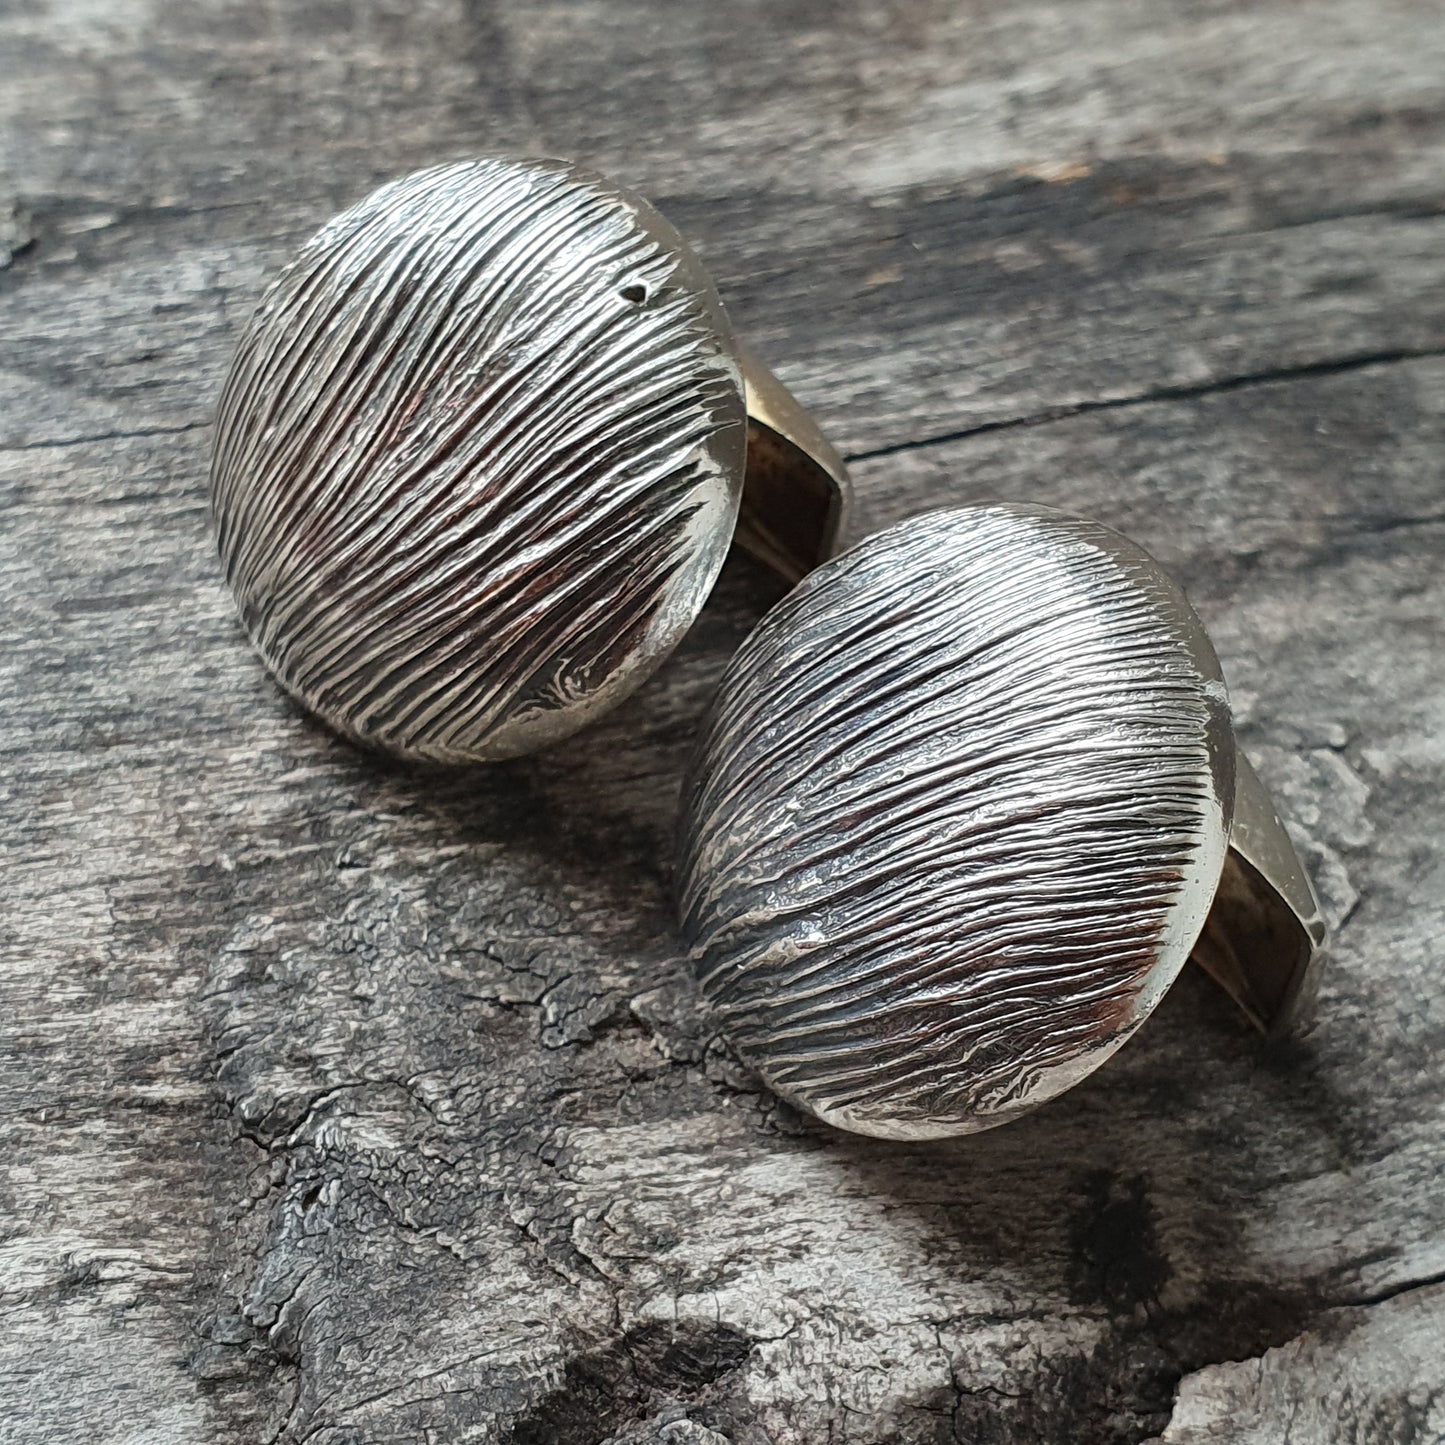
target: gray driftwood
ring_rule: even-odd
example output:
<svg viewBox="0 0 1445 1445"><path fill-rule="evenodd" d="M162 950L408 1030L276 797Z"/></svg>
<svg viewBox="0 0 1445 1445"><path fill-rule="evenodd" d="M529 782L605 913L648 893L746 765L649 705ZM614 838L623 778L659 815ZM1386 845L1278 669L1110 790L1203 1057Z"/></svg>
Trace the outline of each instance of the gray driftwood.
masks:
<svg viewBox="0 0 1445 1445"><path fill-rule="evenodd" d="M1445 26L1437 0L1019 0L1015 4L474 0L59 0L5 6L0 23L0 306L5 910L0 1084L0 1437L7 1445L415 1442L695 1445L837 1442L1431 1442L1445 1437L1445 847ZM570 155L649 194L704 252L737 322L855 459L862 530L947 501L1002 494L1081 509L1130 532L1176 571L1214 632L1246 743L1297 829L1339 932L1317 1029L1273 1050L1247 1033L1203 978L1186 976L1141 1035L1092 1081L1022 1123L956 1144L894 1147L830 1134L773 1103L714 1036L678 957L666 896L678 774L710 683L775 588L739 560L676 663L620 714L547 756L458 775L418 775L359 754L291 709L243 642L214 560L202 506L209 417L231 344L264 278L325 215L386 177L432 161L490 150Z"/></svg>

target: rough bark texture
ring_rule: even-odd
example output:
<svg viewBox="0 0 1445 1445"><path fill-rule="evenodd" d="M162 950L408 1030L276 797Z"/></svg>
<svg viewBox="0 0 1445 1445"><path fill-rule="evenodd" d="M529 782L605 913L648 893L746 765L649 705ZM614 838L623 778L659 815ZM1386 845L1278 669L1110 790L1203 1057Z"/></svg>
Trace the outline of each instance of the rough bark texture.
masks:
<svg viewBox="0 0 1445 1445"><path fill-rule="evenodd" d="M610 0L17 0L1 7L0 432L4 938L0 1068L0 1441L167 1445L401 1441L661 1445L782 1442L1425 1442L1445 1438L1445 970L1441 785L1445 778L1445 27L1437 0L1018 0L1014 3ZM421 775L360 755L287 705L242 640L214 562L202 504L209 417L230 347L263 279L324 216L385 177L447 157L499 151L568 154L645 192L701 247L736 321L856 461L861 532L925 506L995 494L1065 505L1123 528L1175 570L1214 632L1245 741L1298 833L1339 931L1316 1030L1291 1047L1259 1043L1202 978L1186 975L1142 1034L1094 1079L1022 1123L957 1144L895 1147L830 1134L774 1104L715 1038L672 940L667 879L679 770L712 680L776 588L738 560L676 663L609 721L548 755L459 775Z"/></svg>

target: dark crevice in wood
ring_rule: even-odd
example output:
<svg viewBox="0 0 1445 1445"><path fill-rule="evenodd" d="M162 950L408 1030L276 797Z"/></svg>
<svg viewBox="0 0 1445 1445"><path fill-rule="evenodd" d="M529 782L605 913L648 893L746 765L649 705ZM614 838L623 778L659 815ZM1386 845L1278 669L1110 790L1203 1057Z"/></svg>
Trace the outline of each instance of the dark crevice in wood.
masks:
<svg viewBox="0 0 1445 1445"><path fill-rule="evenodd" d="M1058 405L1022 416L997 420L927 437L849 453L844 460L851 465L969 440L975 437L1017 429L1031 428L1092 413L1117 411L1160 402L1196 399L1279 383L1333 376L1366 369L1445 356L1445 347L1383 349L1353 356L1241 374L1193 385L1157 387L1126 397L1101 399Z"/></svg>
<svg viewBox="0 0 1445 1445"><path fill-rule="evenodd" d="M576 1355L566 1366L562 1385L512 1426L505 1438L506 1445L596 1445L643 1420L665 1403L685 1397L693 1407L692 1418L706 1417L706 1406L725 1381L747 1361L755 1341L727 1325L690 1323L675 1325L647 1324L623 1333L616 1342Z"/></svg>
<svg viewBox="0 0 1445 1445"><path fill-rule="evenodd" d="M1417 1291L1445 1285L1445 1269L1429 1275L1409 1279L1398 1283L1384 1290L1335 1302L1331 1308L1375 1308Z"/></svg>
<svg viewBox="0 0 1445 1445"><path fill-rule="evenodd" d="M76 446L168 436L180 435L209 426L209 420L196 420L176 425L129 429L123 429L64 438L41 439L8 445L0 444L0 452L22 452L61 449Z"/></svg>

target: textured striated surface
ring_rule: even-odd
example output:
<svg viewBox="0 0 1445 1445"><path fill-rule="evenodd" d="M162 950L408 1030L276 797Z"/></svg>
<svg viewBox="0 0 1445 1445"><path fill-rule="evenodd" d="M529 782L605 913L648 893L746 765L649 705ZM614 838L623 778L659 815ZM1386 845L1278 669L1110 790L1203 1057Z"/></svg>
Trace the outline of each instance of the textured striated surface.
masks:
<svg viewBox="0 0 1445 1445"><path fill-rule="evenodd" d="M222 556L246 626L264 658L291 692L340 731L401 754L450 762L512 756L563 738L637 687L690 626L723 561L740 497L745 434L738 376L718 298L677 235L646 205L563 163L494 160L437 167L386 185L329 223L271 285L241 343L219 410L212 468L213 505Z"/></svg>
<svg viewBox="0 0 1445 1445"><path fill-rule="evenodd" d="M1142 551L1100 526L1041 508L994 506L935 513L899 524L814 572L766 618L729 667L699 745L683 831L680 911L701 981L737 1045L779 1093L830 1122L869 1134L923 1138L998 1125L1075 1083L1129 1036L1182 966L1205 919L1225 853L1233 786L1233 745L1218 662L1182 595Z"/></svg>

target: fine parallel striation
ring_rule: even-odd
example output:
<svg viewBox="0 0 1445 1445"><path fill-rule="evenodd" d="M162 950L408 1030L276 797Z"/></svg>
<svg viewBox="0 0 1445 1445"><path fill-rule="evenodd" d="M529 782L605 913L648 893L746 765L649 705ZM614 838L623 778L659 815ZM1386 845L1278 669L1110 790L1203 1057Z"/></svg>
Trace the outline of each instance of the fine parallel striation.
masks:
<svg viewBox="0 0 1445 1445"><path fill-rule="evenodd" d="M677 234L646 205L563 163L492 160L435 167L385 186L329 223L270 286L242 341L219 408L212 468L213 509L222 557L246 627L269 666L293 694L341 732L404 755L453 762L515 755L569 734L639 684L685 632L720 568L737 511L745 444L744 403L727 324L712 288Z"/></svg>
<svg viewBox="0 0 1445 1445"><path fill-rule="evenodd" d="M687 794L679 873L681 920L702 983L737 1046L781 1095L837 1125L882 1136L925 1137L987 1128L1060 1092L1102 1062L1144 1018L1182 965L1206 917L1228 841L1234 754L1222 679L1205 635L1181 594L1145 553L1103 527L1041 508L989 505L909 519L816 570L767 617L731 663L701 737Z"/></svg>

